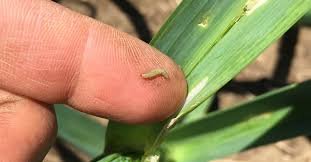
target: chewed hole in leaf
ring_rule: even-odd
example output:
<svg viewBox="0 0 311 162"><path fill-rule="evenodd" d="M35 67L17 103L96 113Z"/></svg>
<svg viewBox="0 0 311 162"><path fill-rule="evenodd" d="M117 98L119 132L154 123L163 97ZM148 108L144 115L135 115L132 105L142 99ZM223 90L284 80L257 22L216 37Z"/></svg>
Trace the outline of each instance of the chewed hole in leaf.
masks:
<svg viewBox="0 0 311 162"><path fill-rule="evenodd" d="M198 24L198 26L203 28L207 28L209 23L209 19L210 18L206 17Z"/></svg>
<svg viewBox="0 0 311 162"><path fill-rule="evenodd" d="M246 15L250 15L252 13L261 6L267 2L267 0L249 0L246 5L245 9L245 13Z"/></svg>

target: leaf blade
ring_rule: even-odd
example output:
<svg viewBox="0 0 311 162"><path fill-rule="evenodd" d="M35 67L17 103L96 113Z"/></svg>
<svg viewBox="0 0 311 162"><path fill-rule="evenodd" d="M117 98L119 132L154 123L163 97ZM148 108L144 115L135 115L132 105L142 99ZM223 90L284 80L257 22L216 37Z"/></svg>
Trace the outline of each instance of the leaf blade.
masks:
<svg viewBox="0 0 311 162"><path fill-rule="evenodd" d="M189 85L189 94L207 77L209 80L197 94L186 104L181 112L181 115L188 113L227 83L229 81L258 56L266 48L279 37L305 14L310 8L307 4L310 4L311 0L284 1L282 0L260 0L265 2L258 7L248 15L242 16L237 22L201 61L193 70L187 78Z"/></svg>
<svg viewBox="0 0 311 162"><path fill-rule="evenodd" d="M296 85L291 85L281 89L262 95L254 100L240 105L228 110L210 114L205 118L174 129L165 142L163 146L169 152L168 156L169 160L175 160L179 162L194 161L200 162L206 161L221 157L252 147L277 141L283 139L300 135L311 134L311 129L309 125L311 121L311 112L308 108L311 104L309 97L311 94L311 81Z"/></svg>
<svg viewBox="0 0 311 162"><path fill-rule="evenodd" d="M58 137L68 142L80 150L88 155L93 158L99 155L104 151L105 139L106 128L102 125L95 121L89 118L85 115L79 112L73 110L63 105L58 104L54 106L56 111L58 124Z"/></svg>

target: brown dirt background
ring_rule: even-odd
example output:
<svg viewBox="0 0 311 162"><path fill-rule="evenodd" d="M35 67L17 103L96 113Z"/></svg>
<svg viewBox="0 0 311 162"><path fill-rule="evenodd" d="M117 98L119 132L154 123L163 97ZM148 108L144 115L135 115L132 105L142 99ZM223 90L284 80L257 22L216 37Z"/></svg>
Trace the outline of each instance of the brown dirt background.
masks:
<svg viewBox="0 0 311 162"><path fill-rule="evenodd" d="M311 142L305 137L298 137L293 139L282 141L265 146L260 147L230 156L221 160L216 160L213 162L280 162L284 161L289 162L311 162ZM98 7L96 19L112 26L120 30L135 36L138 36L131 22L125 14L113 3L109 0L63 0L61 4L76 11L86 15L90 15L91 11L86 5L80 2L87 2ZM311 27L302 27L299 32L299 37L298 42L295 48L295 56L287 79L290 82L300 82L311 78ZM129 0L142 15L146 21L150 29L153 34L157 32L161 26L176 7L181 0ZM268 78L272 76L274 67L277 61L277 54L279 45L279 41L272 45L255 61L240 73L236 78L237 81L241 80L246 81L255 81L264 78ZM243 94L243 95L230 92L223 92L219 94L220 98L219 107L224 107L238 103L242 101L248 100L254 97L251 93ZM63 162L55 149L51 149L51 150L44 160L46 162ZM82 155L81 157L86 160L89 160Z"/></svg>

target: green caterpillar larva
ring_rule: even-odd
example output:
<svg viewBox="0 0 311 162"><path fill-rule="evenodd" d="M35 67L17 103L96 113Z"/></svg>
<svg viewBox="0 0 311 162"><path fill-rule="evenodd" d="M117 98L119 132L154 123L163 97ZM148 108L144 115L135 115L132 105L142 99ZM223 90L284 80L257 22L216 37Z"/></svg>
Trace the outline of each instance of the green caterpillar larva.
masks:
<svg viewBox="0 0 311 162"><path fill-rule="evenodd" d="M165 69L157 68L159 69L154 69L148 72L141 75L144 79L150 79L158 76L162 76L166 79L170 78L169 77L168 73Z"/></svg>

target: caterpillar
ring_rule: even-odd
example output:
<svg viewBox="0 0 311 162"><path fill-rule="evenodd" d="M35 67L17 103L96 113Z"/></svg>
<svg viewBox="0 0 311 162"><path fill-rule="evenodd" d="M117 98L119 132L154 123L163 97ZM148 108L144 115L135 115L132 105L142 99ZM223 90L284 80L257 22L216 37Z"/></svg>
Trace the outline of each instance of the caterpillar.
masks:
<svg viewBox="0 0 311 162"><path fill-rule="evenodd" d="M154 78L158 76L162 76L166 79L170 78L169 77L168 73L165 69L159 68L155 69L154 69L146 73L143 73L141 76L143 77L141 78L148 79Z"/></svg>

